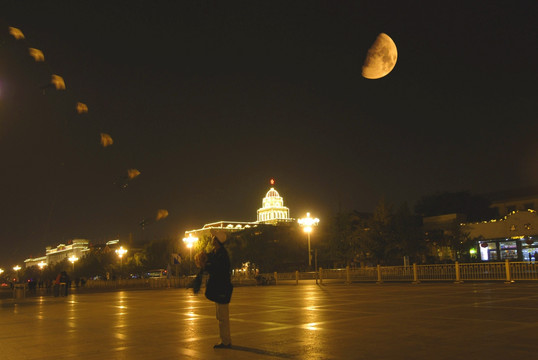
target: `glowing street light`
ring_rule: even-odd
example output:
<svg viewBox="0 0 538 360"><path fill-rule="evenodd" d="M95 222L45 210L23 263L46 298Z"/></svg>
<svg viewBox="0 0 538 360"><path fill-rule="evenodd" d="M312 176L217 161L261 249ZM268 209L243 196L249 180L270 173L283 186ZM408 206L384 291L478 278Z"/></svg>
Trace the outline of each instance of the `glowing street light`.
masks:
<svg viewBox="0 0 538 360"><path fill-rule="evenodd" d="M307 233L308 243L308 251L309 267L311 267L312 256L311 252L310 239L310 234L312 231L314 226L317 226L319 222L319 219L310 217L310 213L308 211L307 214L305 218L299 219L298 218L298 223L302 226L304 231Z"/></svg>
<svg viewBox="0 0 538 360"><path fill-rule="evenodd" d="M42 270L43 270L44 267L47 266L47 263L46 263L42 261L41 262L37 264L41 271Z"/></svg>
<svg viewBox="0 0 538 360"><path fill-rule="evenodd" d="M189 275L191 274L192 260L192 248L194 244L195 243L199 240L197 237L193 237L192 234L189 234L189 236L185 238L183 238L183 241L189 249L190 256L189 259Z"/></svg>
<svg viewBox="0 0 538 360"><path fill-rule="evenodd" d="M75 270L75 262L79 260L80 259L73 254L72 256L67 259L73 264L73 273Z"/></svg>
<svg viewBox="0 0 538 360"><path fill-rule="evenodd" d="M121 274L123 270L122 269L123 265L122 264L123 255L124 255L129 251L126 249L124 249L121 245L120 248L115 250L115 252L118 256L120 259L120 280L121 278Z"/></svg>
<svg viewBox="0 0 538 360"><path fill-rule="evenodd" d="M124 249L121 245L120 248L115 250L116 253L120 259L120 262L122 266L122 261L123 255L127 253L129 251L126 249Z"/></svg>
<svg viewBox="0 0 538 360"><path fill-rule="evenodd" d="M13 269L16 273L16 281L18 284L19 280L19 276L18 273L20 269L21 271L21 267L18 265L17 265L13 267Z"/></svg>
<svg viewBox="0 0 538 360"><path fill-rule="evenodd" d="M0 268L0 276L4 271L4 270Z"/></svg>

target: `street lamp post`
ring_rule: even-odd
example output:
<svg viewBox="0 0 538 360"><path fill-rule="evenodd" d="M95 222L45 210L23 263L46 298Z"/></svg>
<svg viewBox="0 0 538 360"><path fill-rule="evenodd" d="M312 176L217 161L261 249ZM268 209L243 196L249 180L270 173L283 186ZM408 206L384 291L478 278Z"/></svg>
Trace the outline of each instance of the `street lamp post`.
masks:
<svg viewBox="0 0 538 360"><path fill-rule="evenodd" d="M67 259L71 262L72 262L73 266L73 274L75 271L75 262L80 259L77 257L73 254L74 255L70 255L72 256Z"/></svg>
<svg viewBox="0 0 538 360"><path fill-rule="evenodd" d="M298 223L302 226L304 231L307 233L308 245L308 264L311 269L312 258L310 240L310 234L312 231L314 226L317 226L319 222L319 219L310 217L310 213L308 211L307 214L305 218L299 219L298 218Z"/></svg>
<svg viewBox="0 0 538 360"><path fill-rule="evenodd" d="M120 248L115 250L116 254L119 256L120 260L120 272L122 272L122 261L123 255L127 253L129 251L126 249L124 249L121 245ZM121 273L120 276L121 278Z"/></svg>
<svg viewBox="0 0 538 360"><path fill-rule="evenodd" d="M122 259L124 254L128 252L128 250L123 248L121 245L120 248L115 250L116 254L119 256L120 260L120 264L122 267Z"/></svg>
<svg viewBox="0 0 538 360"><path fill-rule="evenodd" d="M43 282L43 268L48 265L48 264L43 261L42 261L37 264L40 269L41 272L39 282L38 284L40 289L41 289Z"/></svg>
<svg viewBox="0 0 538 360"><path fill-rule="evenodd" d="M198 239L197 237L193 237L192 234L189 234L189 236L185 238L183 238L183 241L189 249L189 255L190 253L189 260L189 275L191 274L192 270L192 248L194 244L195 243L199 240Z"/></svg>
<svg viewBox="0 0 538 360"><path fill-rule="evenodd" d="M19 280L19 270L21 270L21 267L19 265L15 265L17 266L13 267L13 269L16 273L16 281L18 284Z"/></svg>

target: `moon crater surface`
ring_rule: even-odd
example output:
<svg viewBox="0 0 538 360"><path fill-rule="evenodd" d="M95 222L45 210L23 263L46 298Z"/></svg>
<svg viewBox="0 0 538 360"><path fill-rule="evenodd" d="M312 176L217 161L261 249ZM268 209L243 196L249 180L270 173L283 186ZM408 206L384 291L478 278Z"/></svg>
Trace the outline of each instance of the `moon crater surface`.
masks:
<svg viewBox="0 0 538 360"><path fill-rule="evenodd" d="M397 57L397 49L393 40L385 33L380 33L368 51L366 58L362 67L362 76L368 79L378 79L383 77L390 73L396 65Z"/></svg>

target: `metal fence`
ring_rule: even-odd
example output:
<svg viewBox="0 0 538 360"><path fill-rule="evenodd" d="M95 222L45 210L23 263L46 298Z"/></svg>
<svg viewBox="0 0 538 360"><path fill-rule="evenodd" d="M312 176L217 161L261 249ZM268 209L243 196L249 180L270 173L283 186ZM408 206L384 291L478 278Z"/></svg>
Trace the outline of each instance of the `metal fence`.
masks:
<svg viewBox="0 0 538 360"><path fill-rule="evenodd" d="M522 280L538 280L537 274L538 272L538 263L534 262L535 263L525 262L514 262L510 264L510 270L513 281Z"/></svg>
<svg viewBox="0 0 538 360"><path fill-rule="evenodd" d="M456 273L454 264L440 264L438 265L417 265L417 280L420 279L420 281L448 281L456 279Z"/></svg>
<svg viewBox="0 0 538 360"><path fill-rule="evenodd" d="M191 280L191 277L184 277L180 278L174 277L168 278L158 278L136 279L112 280L89 280L85 283L84 288L91 289L118 289L141 288L169 288L186 287Z"/></svg>
<svg viewBox="0 0 538 360"><path fill-rule="evenodd" d="M361 267L363 268L320 269L312 272L269 273L253 275L242 274L231 278L234 286L265 285L312 283L319 283L328 282L349 284L355 282L409 282L416 283L432 281L442 281L459 283L467 281L502 281L509 283L520 281L538 281L538 262L511 262L507 260L503 262L483 263L462 263L429 265L391 266ZM182 277L110 280L89 280L77 291L92 290L101 290L159 288L188 288L195 276ZM18 284L13 291L13 298L18 299L24 298L26 294L43 296L52 295L52 288L40 288L31 292L25 284ZM204 278L201 284L206 284Z"/></svg>
<svg viewBox="0 0 538 360"><path fill-rule="evenodd" d="M297 284L301 281L312 280L323 283L325 281L350 283L355 282L411 282L415 283L433 281L447 281L460 283L466 281L498 281L511 282L525 280L533 281L538 280L538 263L530 262L511 262L507 261L503 262L489 263L462 263L429 265L393 266L387 266L367 267L350 269L349 267L340 269L320 269L316 272L263 274L263 276L270 276L274 278L276 283L287 283L291 281Z"/></svg>
<svg viewBox="0 0 538 360"><path fill-rule="evenodd" d="M286 284L298 284L302 282L322 282L326 281L344 283L361 282L409 282L416 283L432 281L462 282L467 281L498 281L511 282L524 280L529 281L538 281L538 263L530 262L511 262L507 261L503 262L487 263L464 263L425 265L364 267L360 268L322 269L310 272L268 273L248 276L243 274L231 278L235 286ZM117 289L140 288L186 288L194 277L184 277L178 278L170 277L171 278L136 279L107 281L103 280L88 280L85 287L91 289Z"/></svg>

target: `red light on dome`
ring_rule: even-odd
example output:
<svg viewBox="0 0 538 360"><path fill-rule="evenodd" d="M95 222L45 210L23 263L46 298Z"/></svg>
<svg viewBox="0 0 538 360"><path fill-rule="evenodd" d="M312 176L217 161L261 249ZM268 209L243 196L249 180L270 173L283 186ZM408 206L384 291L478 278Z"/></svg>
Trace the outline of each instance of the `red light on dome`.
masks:
<svg viewBox="0 0 538 360"><path fill-rule="evenodd" d="M274 185L275 183L275 181L272 177L270 180L270 185Z"/></svg>

